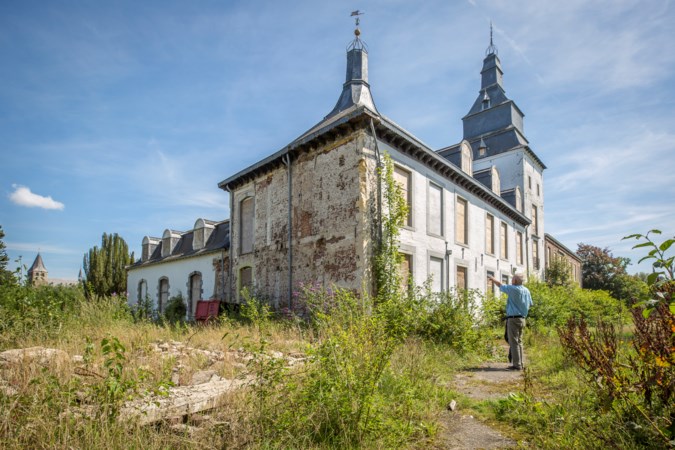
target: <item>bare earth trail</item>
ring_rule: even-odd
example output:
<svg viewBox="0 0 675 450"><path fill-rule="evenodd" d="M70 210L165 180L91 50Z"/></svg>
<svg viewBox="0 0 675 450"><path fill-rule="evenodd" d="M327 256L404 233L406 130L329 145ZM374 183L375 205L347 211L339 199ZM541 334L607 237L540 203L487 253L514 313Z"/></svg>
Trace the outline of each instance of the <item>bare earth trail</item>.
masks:
<svg viewBox="0 0 675 450"><path fill-rule="evenodd" d="M443 424L443 430L435 448L442 449L481 449L514 448L518 445L515 441L505 436L495 429L475 418L470 411L463 411L459 406L453 411L447 411ZM510 392L516 392L522 390L523 384L523 372L507 370L509 363L493 362L487 362L476 367L468 368L457 373L452 388L456 391L474 401L495 400L507 397Z"/></svg>

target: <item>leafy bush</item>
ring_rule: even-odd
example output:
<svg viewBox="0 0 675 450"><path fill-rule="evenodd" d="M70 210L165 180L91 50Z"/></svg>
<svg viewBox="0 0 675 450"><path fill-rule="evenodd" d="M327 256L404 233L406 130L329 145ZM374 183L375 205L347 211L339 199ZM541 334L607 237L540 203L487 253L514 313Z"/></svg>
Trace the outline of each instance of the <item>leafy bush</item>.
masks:
<svg viewBox="0 0 675 450"><path fill-rule="evenodd" d="M180 292L175 296L171 297L168 301L164 311L164 316L169 323L173 324L185 322L186 318L187 310L187 306L185 300Z"/></svg>
<svg viewBox="0 0 675 450"><path fill-rule="evenodd" d="M632 346L618 338L614 326L601 320L597 322L597 330L592 330L583 318L571 318L558 332L562 345L569 357L585 372L601 403L610 408L615 415L613 432L624 436L633 445L652 447L672 446L675 435L675 336L675 309L672 302L673 286L673 257L666 257L665 252L675 243L675 239L669 239L659 245L649 238L650 233L659 234L658 230L653 230L645 235L636 234L628 237L644 241L633 248L651 248L646 259L654 259L654 267L663 270L647 279L652 283L651 290L655 297L654 301L636 305L631 311L634 328Z"/></svg>
<svg viewBox="0 0 675 450"><path fill-rule="evenodd" d="M80 304L85 301L81 288L77 286L43 286L35 287L30 285L2 284L0 288L0 334L18 337L24 334L39 331L50 333L57 331L62 323L78 311Z"/></svg>
<svg viewBox="0 0 675 450"><path fill-rule="evenodd" d="M479 326L480 309L478 305L483 303L483 295L479 290L453 291L432 294L428 293L417 300L419 308L416 332L421 336L434 342L444 344L461 354L472 352L483 352L486 348L487 336L485 327Z"/></svg>
<svg viewBox="0 0 675 450"><path fill-rule="evenodd" d="M587 290L574 286L549 286L544 283L530 281L527 286L532 294L533 303L528 316L528 326L535 327L552 327L564 325L570 317L577 316L585 318L588 322L595 323L601 319L606 321L619 322L623 320L625 313L625 309L622 303L615 299L606 291L597 291Z"/></svg>

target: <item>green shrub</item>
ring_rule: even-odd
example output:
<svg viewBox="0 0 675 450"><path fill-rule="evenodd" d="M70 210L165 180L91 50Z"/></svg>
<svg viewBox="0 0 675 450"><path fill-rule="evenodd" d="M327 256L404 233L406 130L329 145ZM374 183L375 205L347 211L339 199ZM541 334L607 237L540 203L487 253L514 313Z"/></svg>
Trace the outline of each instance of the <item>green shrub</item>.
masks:
<svg viewBox="0 0 675 450"><path fill-rule="evenodd" d="M171 297L168 301L164 311L164 316L170 324L182 323L186 321L187 307L185 300L180 292L175 296Z"/></svg>

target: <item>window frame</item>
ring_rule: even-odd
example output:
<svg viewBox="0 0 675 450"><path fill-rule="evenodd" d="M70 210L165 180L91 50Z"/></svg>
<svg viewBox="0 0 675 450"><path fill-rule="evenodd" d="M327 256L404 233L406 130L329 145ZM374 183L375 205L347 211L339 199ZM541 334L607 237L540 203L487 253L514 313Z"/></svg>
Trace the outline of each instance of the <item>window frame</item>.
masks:
<svg viewBox="0 0 675 450"><path fill-rule="evenodd" d="M465 247L469 247L469 204L468 200L458 195L457 194L455 201L455 243ZM458 215L459 213L459 206L461 203L463 206L464 212L464 216L462 225L464 237L464 239L460 241L459 238L459 223L460 223Z"/></svg>
<svg viewBox="0 0 675 450"><path fill-rule="evenodd" d="M495 238L495 219L494 215L486 212L485 231L485 250L486 254L494 256L496 254L495 249L496 245Z"/></svg>
<svg viewBox="0 0 675 450"><path fill-rule="evenodd" d="M444 198L445 198L443 186L430 180L427 182L427 234L438 237L445 237L445 211ZM439 202L440 210L438 216L440 223L438 224L439 232L438 234L430 230L431 218L431 193L433 189L438 189L439 195Z"/></svg>
<svg viewBox="0 0 675 450"><path fill-rule="evenodd" d="M399 186L404 193L406 204L408 208L408 215L402 227L412 229L414 225L413 220L413 171L398 164L394 164L394 180ZM397 172L402 175L405 175L407 182L407 190L404 185L403 187L396 177Z"/></svg>

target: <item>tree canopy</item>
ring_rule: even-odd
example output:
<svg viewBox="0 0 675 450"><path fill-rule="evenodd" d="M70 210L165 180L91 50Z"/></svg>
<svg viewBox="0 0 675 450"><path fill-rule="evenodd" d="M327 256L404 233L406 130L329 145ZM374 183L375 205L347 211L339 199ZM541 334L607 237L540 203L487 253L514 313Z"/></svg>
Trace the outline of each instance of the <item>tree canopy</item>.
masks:
<svg viewBox="0 0 675 450"><path fill-rule="evenodd" d="M3 240L5 236L4 232L0 224L0 284L10 283L14 281L14 276L12 272L7 269L9 258L6 252L6 248L5 244Z"/></svg>
<svg viewBox="0 0 675 450"><path fill-rule="evenodd" d="M134 262L134 254L129 252L126 242L117 234L110 234L104 233L102 239L100 248L96 246L90 249L84 256L83 266L86 276L85 286L87 294L94 294L98 296L102 296L126 293L126 267Z"/></svg>

